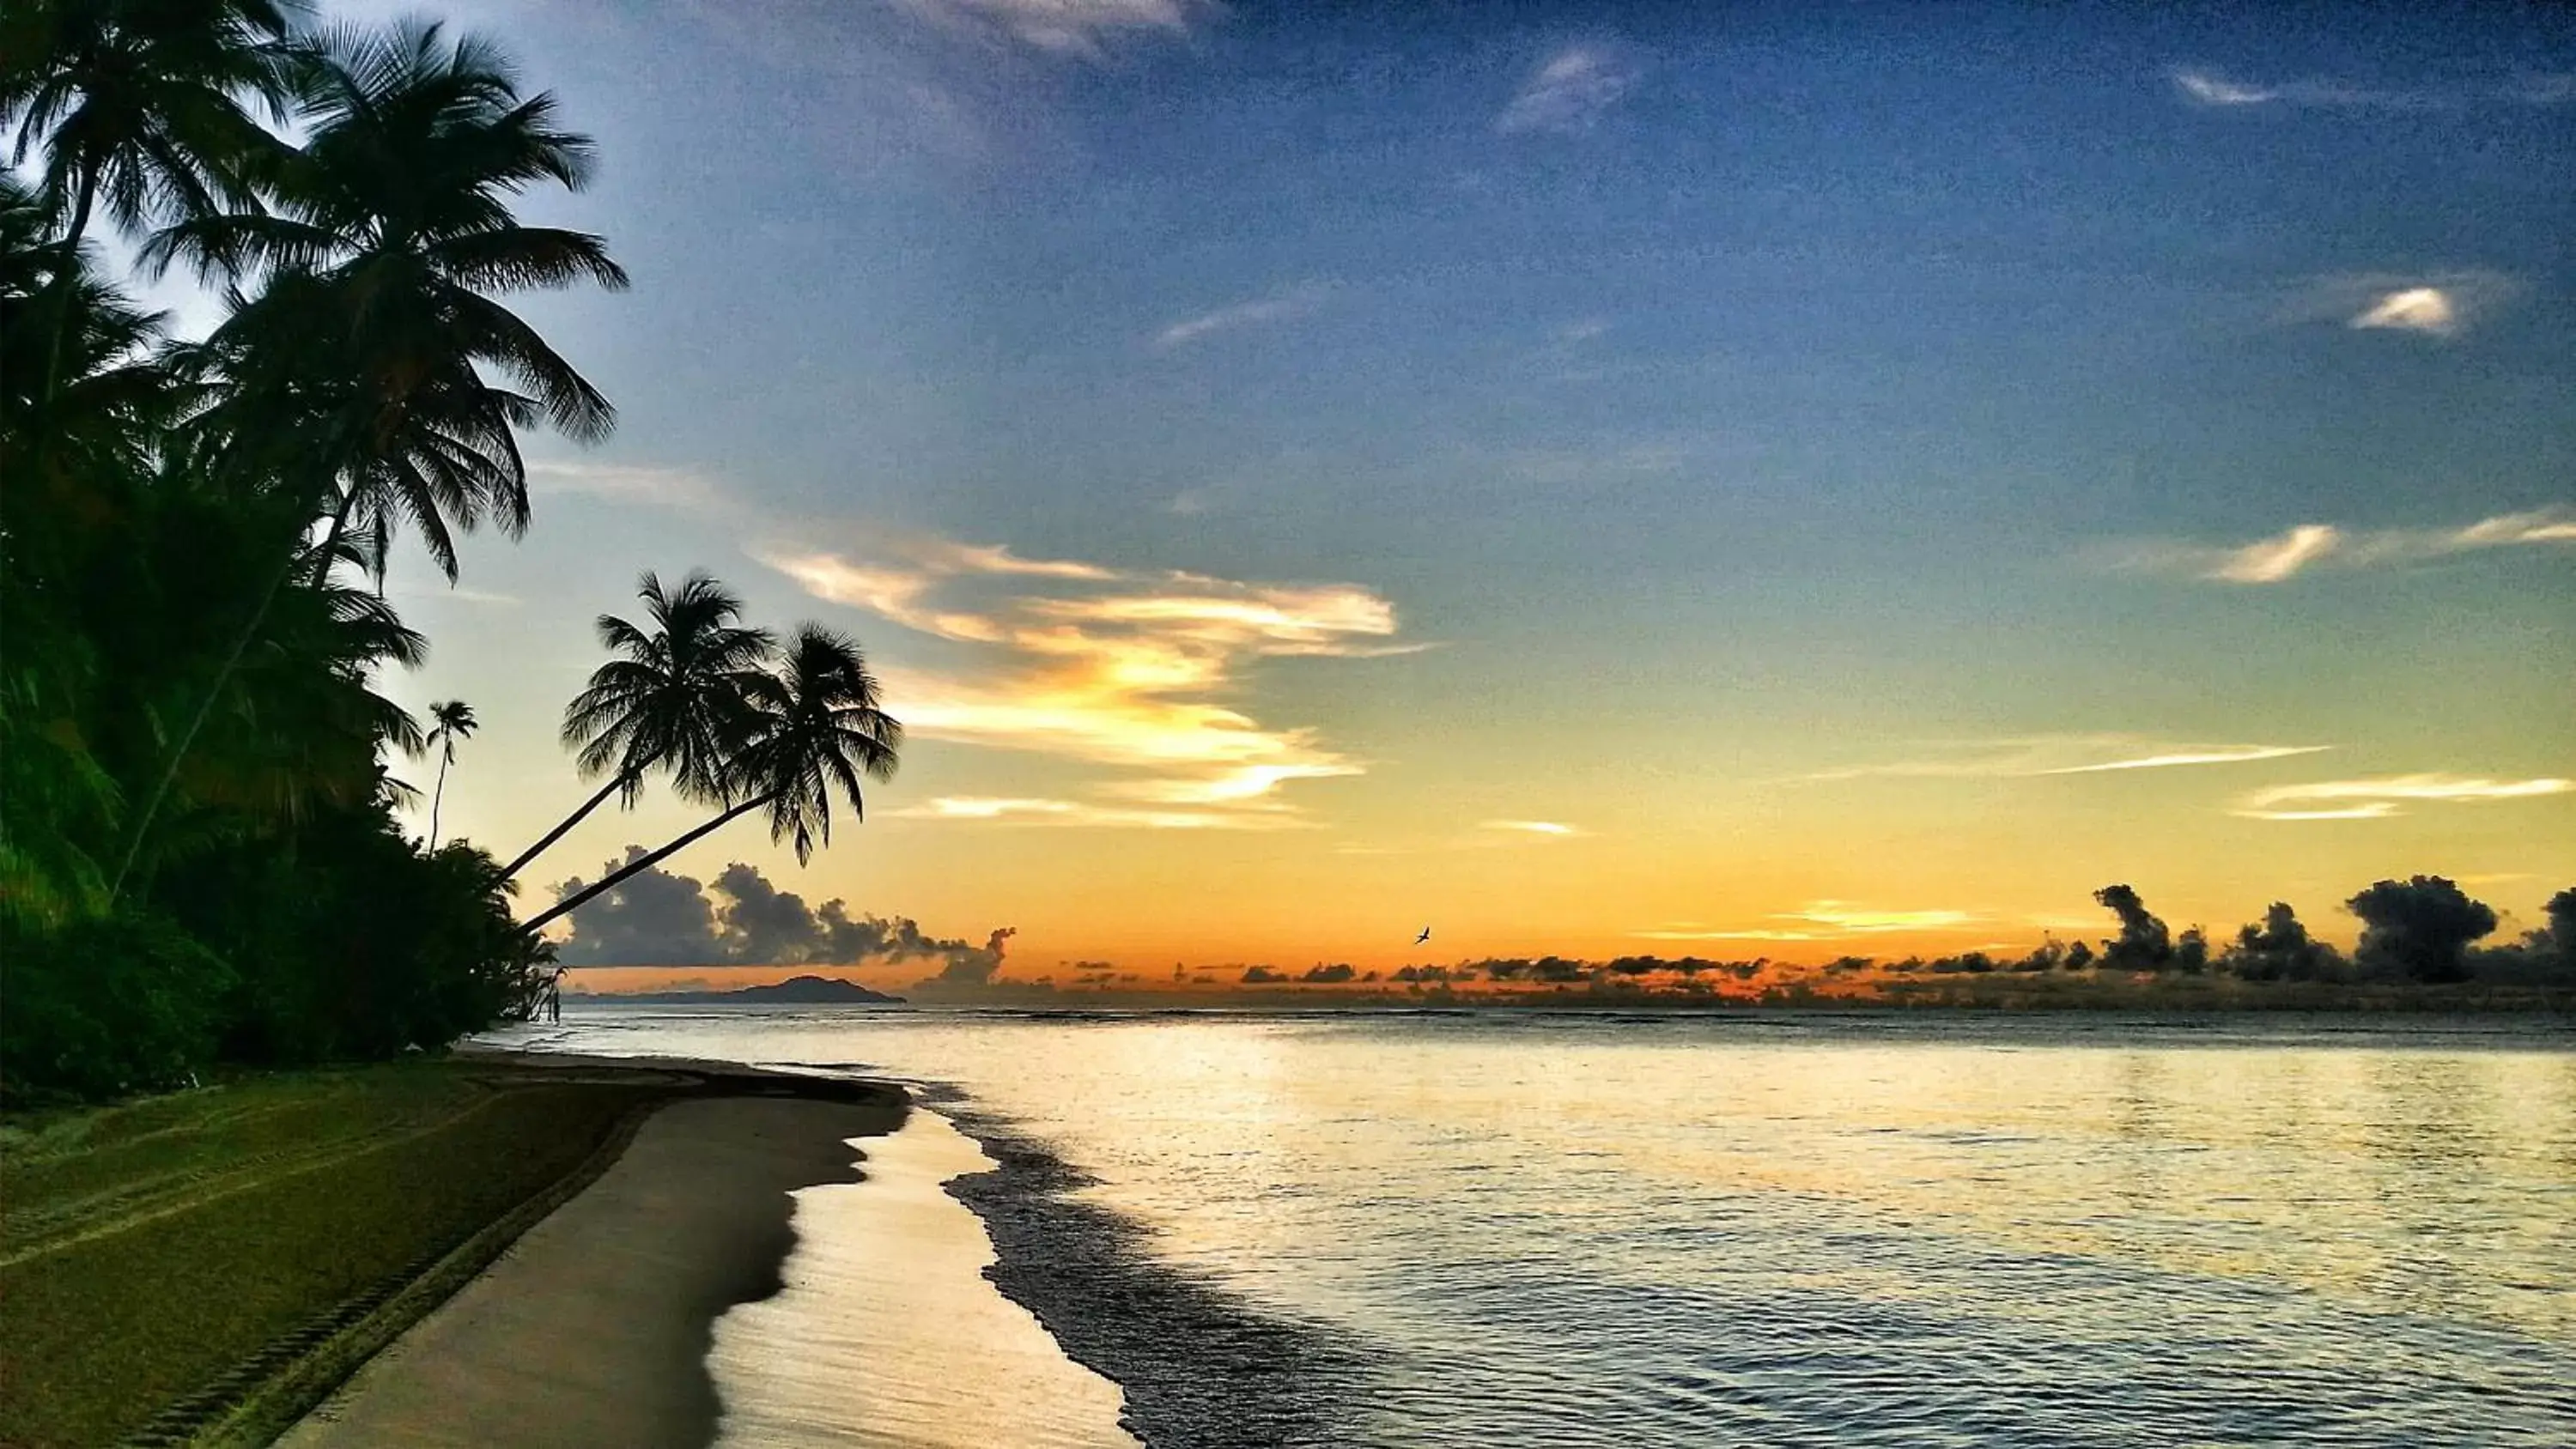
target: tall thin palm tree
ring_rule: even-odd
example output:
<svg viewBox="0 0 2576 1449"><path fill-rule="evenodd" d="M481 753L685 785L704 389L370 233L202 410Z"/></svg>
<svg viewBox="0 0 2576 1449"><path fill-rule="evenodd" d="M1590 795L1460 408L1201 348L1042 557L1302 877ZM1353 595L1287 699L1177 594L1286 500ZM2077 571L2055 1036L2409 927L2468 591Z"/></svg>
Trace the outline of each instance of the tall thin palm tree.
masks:
<svg viewBox="0 0 2576 1449"><path fill-rule="evenodd" d="M256 204L250 175L279 143L248 112L257 107L282 120L288 98L286 63L295 50L290 31L305 7L295 0L18 0L0 21L0 124L17 128L10 164L23 166L43 147L42 187L50 211L61 223L60 246L78 248L101 201L111 221L131 234L161 220ZM38 393L49 399L54 393L66 314L58 308Z"/></svg>
<svg viewBox="0 0 2576 1449"><path fill-rule="evenodd" d="M530 513L516 431L546 423L579 442L596 441L614 424L612 405L533 330L489 294L591 281L616 291L628 280L594 234L518 224L509 202L539 182L580 190L590 178L590 140L556 127L551 94L523 97L506 59L479 37L449 42L438 24L406 23L386 32L338 29L297 54L291 70L306 143L277 157L259 178L271 210L187 219L154 236L142 256L154 268L185 257L208 277L265 282L210 338L201 355L224 373L229 394L199 419L216 452L265 486L280 478L315 505L300 517L328 525L319 550L289 545L195 716L174 740L158 780L129 824L111 896L122 887L182 762L279 590L309 558L327 574L341 531L356 526L373 540L376 572L398 521L409 521L451 580L457 571L452 532L491 517L516 537ZM513 385L488 382L487 367Z"/></svg>
<svg viewBox="0 0 2576 1449"><path fill-rule="evenodd" d="M743 815L759 809L767 813L773 840L789 841L801 864L830 839L834 795L847 800L854 819L864 819L863 778L888 779L896 769L903 727L882 709L881 689L854 641L810 623L798 627L779 672L764 677L752 692L753 726L729 763L727 777L733 803L710 820L567 897L525 924L530 934Z"/></svg>
<svg viewBox="0 0 2576 1449"><path fill-rule="evenodd" d="M424 747L439 752L439 771L433 794L432 818L426 845L432 852L436 849L445 778L455 759L457 745L475 732L478 724L472 707L463 700L432 702L430 709L433 726L424 737Z"/></svg>
<svg viewBox="0 0 2576 1449"><path fill-rule="evenodd" d="M670 590L650 571L642 576L637 593L647 606L647 626L602 614L596 623L601 644L618 655L600 666L567 708L561 735L586 778L608 776L599 790L501 871L506 882L615 794L631 809L650 771L666 770L684 800L716 804L726 797L726 765L747 735L753 715L749 701L776 652L776 640L768 631L738 625L742 600L704 572L692 571Z"/></svg>

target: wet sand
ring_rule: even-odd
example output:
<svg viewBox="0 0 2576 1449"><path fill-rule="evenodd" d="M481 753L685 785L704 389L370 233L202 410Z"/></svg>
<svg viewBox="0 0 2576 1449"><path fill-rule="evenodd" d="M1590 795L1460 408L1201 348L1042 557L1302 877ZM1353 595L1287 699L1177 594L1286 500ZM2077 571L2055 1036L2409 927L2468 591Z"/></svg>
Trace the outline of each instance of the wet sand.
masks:
<svg viewBox="0 0 2576 1449"><path fill-rule="evenodd" d="M715 1319L736 1304L768 1297L780 1288L779 1268L793 1244L791 1190L859 1179L858 1154L844 1139L892 1132L905 1117L902 1098L890 1089L870 1100L839 1101L790 1096L717 1096L676 1101L646 1121L625 1153L597 1181L524 1235L506 1254L359 1371L338 1393L277 1442L292 1449L369 1449L373 1446L545 1446L549 1449L699 1449L714 1437L720 1405L705 1365Z"/></svg>

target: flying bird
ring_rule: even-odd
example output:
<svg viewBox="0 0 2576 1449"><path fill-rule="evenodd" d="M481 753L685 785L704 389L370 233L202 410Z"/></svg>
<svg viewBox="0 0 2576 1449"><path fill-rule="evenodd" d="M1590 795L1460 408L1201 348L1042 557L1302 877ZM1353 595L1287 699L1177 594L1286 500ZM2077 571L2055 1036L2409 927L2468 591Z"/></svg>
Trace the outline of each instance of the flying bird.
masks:
<svg viewBox="0 0 2576 1449"><path fill-rule="evenodd" d="M1418 946L1427 942L1432 935L1430 927L1424 927L1413 944Z"/></svg>

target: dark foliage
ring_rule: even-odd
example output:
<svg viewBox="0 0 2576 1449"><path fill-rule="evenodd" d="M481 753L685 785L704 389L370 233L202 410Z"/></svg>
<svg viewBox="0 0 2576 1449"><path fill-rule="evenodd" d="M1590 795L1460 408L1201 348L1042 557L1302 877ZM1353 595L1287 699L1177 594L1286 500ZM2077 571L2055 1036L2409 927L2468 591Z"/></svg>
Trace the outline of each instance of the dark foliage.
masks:
<svg viewBox="0 0 2576 1449"><path fill-rule="evenodd" d="M2382 880L2354 896L2345 905L2365 926L2355 955L2362 969L2429 983L2469 980L2468 946L2494 931L2498 921L2493 909L2468 897L2455 883L2441 877L2415 876L2406 881Z"/></svg>
<svg viewBox="0 0 2576 1449"><path fill-rule="evenodd" d="M543 424L586 440L608 426L608 405L493 296L584 281L623 285L594 237L516 225L508 203L533 185L580 183L588 142L552 127L550 100L524 96L491 46L421 27L299 35L293 7L243 0L185 6L29 0L0 25L0 114L24 173L0 172L0 799L0 932L9 1008L0 1024L0 1089L15 1097L112 1093L182 1082L213 1060L306 1061L436 1047L526 1001L551 971L544 949L515 928L489 856L465 846L429 851L404 836L391 813L412 792L386 775L386 755L421 753L422 727L374 689L379 670L417 665L427 646L362 579L400 524L450 565L453 530L526 521L517 432ZM85 227L94 218L121 228L147 261L185 259L221 288L227 315L205 344L173 344L101 267ZM446 705L438 721L445 748L471 728L471 712Z"/></svg>

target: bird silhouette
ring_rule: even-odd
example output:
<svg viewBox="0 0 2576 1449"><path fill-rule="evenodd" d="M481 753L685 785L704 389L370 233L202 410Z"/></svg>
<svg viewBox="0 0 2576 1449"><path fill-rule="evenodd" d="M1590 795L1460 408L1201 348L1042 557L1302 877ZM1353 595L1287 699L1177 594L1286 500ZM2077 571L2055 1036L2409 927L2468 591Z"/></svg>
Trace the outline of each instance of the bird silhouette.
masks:
<svg viewBox="0 0 2576 1449"><path fill-rule="evenodd" d="M1418 946L1427 942L1432 935L1430 927L1424 927L1413 943Z"/></svg>

